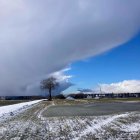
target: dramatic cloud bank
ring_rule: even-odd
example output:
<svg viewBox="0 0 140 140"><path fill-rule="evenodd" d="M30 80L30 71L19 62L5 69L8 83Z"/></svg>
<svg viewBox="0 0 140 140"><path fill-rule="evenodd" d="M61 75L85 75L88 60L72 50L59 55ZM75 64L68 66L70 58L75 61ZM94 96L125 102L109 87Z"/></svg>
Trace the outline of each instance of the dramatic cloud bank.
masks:
<svg viewBox="0 0 140 140"><path fill-rule="evenodd" d="M136 93L140 92L140 80L125 80L127 81L123 81L118 83L105 84L101 84L100 86L103 93Z"/></svg>
<svg viewBox="0 0 140 140"><path fill-rule="evenodd" d="M63 70L66 66L74 61L99 54L112 48L116 47L132 38L140 29L140 1L138 0L74 0L60 0L62 1L54 0L0 0L0 71L0 95L24 95L35 94L27 89L31 89L31 85L36 85L42 79L48 75L57 71Z"/></svg>
<svg viewBox="0 0 140 140"><path fill-rule="evenodd" d="M52 77L52 76L56 78L58 83L59 83L58 85L52 92L53 95L57 95L59 94L66 89L74 85L72 84L74 83L69 82L69 79L73 76L68 75L70 76L68 76L63 73L67 71L71 69L70 68L66 68L66 69L61 70L57 72L52 73L46 76L43 77L45 78ZM45 91L40 90L40 80L35 83L30 84L25 87L26 89L23 90L25 91L27 95L31 95L31 94L35 95L39 95L37 94L45 96L48 95L48 91L44 90Z"/></svg>

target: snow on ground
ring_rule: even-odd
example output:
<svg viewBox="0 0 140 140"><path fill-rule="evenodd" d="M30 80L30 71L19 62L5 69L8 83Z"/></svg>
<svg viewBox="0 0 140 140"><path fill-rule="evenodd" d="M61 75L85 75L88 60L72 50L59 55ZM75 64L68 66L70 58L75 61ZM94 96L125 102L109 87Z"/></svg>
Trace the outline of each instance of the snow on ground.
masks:
<svg viewBox="0 0 140 140"><path fill-rule="evenodd" d="M101 130L103 126L106 126L117 119L118 118L122 117L126 117L129 115L127 114L128 113L124 114L117 115L103 119L104 118L100 118L100 120L98 117L98 124L97 121L96 123L97 119L96 117L95 121L92 122L91 125L89 125L86 129L85 131L84 129L84 131L80 137L86 135L88 133L92 132L93 133L97 133L95 132Z"/></svg>
<svg viewBox="0 0 140 140"><path fill-rule="evenodd" d="M138 112L135 112L131 113L127 113L115 115L111 115L94 117L75 117L67 118L63 117L59 118L52 118L46 119L46 127L50 136L53 136L52 139L59 140L59 139L83 140L87 139L88 140L123 140L125 139L130 140L134 139L135 140L140 140L140 113Z"/></svg>
<svg viewBox="0 0 140 140"><path fill-rule="evenodd" d="M6 118L8 118L10 116L14 116L16 114L26 110L27 109L33 105L38 103L42 101L43 100L37 100L33 101L27 102L15 104L13 105L9 105L0 107L0 120Z"/></svg>
<svg viewBox="0 0 140 140"><path fill-rule="evenodd" d="M52 101L50 104L45 107L40 111L36 117L37 117L42 120L42 121L46 119L43 115L42 115L44 111L45 111L50 107L55 105L54 101L53 103Z"/></svg>
<svg viewBox="0 0 140 140"><path fill-rule="evenodd" d="M133 112L101 116L89 116L61 117L52 117L48 118L44 116L43 117L43 112L47 109L48 105L48 103L46 106L46 102L43 102L37 101L41 103L31 107L23 112L19 114L18 114L11 119L3 122L1 123L0 121L0 140L18 140L22 139L31 140L47 140L45 139L54 140L98 140L140 140L140 112Z"/></svg>

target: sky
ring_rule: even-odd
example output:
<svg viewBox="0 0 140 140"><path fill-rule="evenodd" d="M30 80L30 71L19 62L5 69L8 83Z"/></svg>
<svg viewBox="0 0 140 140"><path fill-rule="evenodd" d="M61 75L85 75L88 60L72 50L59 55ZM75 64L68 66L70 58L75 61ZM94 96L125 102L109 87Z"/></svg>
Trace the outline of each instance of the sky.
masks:
<svg viewBox="0 0 140 140"><path fill-rule="evenodd" d="M98 84L102 87L104 91L109 92L118 88L120 91L124 91L129 83L131 88L129 91L136 89L138 90L139 80L138 72L139 68L138 63L139 59L138 54L140 23L140 0L86 0L27 0L0 0L0 70L0 96L17 95L38 95L43 94L40 88L40 81L49 77L52 76L56 77L60 85L54 92L54 94L62 92L70 87L74 90L77 88L93 88Z"/></svg>
<svg viewBox="0 0 140 140"><path fill-rule="evenodd" d="M101 86L103 91L109 90L110 89L105 89L104 84L108 84L107 86L111 87L112 82L113 83L117 84L121 82L124 83L126 82L130 84L129 86L133 84L135 85L133 86L140 86L140 58L140 32L129 41L121 45L116 48L102 54L83 60L76 62L71 65L71 70L67 72L67 74L72 75L73 75L73 77L70 81L73 83L78 83L64 92L69 93L77 90L78 89L96 89L99 85ZM140 92L140 88L136 89L136 87L134 87L138 93L139 90ZM113 88L112 92L115 92L115 88L114 90ZM127 87L125 87L125 88L124 93L126 89L127 91ZM118 88L120 91L120 85ZM131 89L132 91L133 93L133 89Z"/></svg>

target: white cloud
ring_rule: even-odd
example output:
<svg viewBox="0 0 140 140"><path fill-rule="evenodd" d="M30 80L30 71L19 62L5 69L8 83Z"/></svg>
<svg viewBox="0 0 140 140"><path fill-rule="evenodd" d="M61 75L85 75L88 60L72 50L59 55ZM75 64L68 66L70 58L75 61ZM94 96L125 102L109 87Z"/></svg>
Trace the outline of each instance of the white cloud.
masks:
<svg viewBox="0 0 140 140"><path fill-rule="evenodd" d="M47 75L65 68L69 64L75 61L99 54L112 48L116 47L132 38L140 29L140 1L138 0L100 0L60 0L62 1L54 0L13 0L15 1L7 0L1 0L0 3L0 64L0 95L14 95L23 94L22 90L27 88L30 85L37 83ZM24 90L24 94L27 94Z"/></svg>
<svg viewBox="0 0 140 140"><path fill-rule="evenodd" d="M49 75L47 76L51 77L51 76L56 78L58 82L63 82L61 81L69 82L69 79L73 77L72 75L67 75L64 73L68 71L72 69L70 68L66 68L64 69L63 69L59 71L52 73Z"/></svg>
<svg viewBox="0 0 140 140"><path fill-rule="evenodd" d="M73 86L73 83L72 83L68 80L73 76L69 75L65 75L65 72L70 70L71 68L69 67L67 68L66 68L62 70L52 73L48 75L44 76L44 80L45 79L52 76L53 77L55 77L58 83L58 85L52 92L53 95L56 95L62 93L62 91L63 91L72 86ZM24 93L24 92L29 95L32 93L33 95L37 95L39 94L45 96L43 95L47 95L49 94L47 90L44 90L44 91L40 89L40 83L41 79L35 83L32 83L24 87L26 88L22 90L22 93Z"/></svg>
<svg viewBox="0 0 140 140"><path fill-rule="evenodd" d="M109 93L136 93L140 92L140 80L127 80L120 82L116 83L106 84L100 84L100 85L102 92Z"/></svg>

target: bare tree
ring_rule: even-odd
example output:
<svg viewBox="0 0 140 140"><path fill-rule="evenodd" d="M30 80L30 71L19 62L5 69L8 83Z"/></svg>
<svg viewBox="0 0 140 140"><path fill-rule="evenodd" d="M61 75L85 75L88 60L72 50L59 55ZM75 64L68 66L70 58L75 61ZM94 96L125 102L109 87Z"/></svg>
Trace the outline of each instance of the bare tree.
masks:
<svg viewBox="0 0 140 140"><path fill-rule="evenodd" d="M41 89L46 89L47 90L48 88L49 94L49 99L51 102L52 98L52 90L56 88L58 85L58 81L57 83L56 78L52 77L49 78L41 81L41 87L40 85Z"/></svg>

